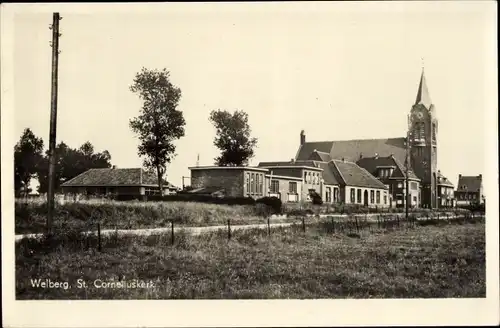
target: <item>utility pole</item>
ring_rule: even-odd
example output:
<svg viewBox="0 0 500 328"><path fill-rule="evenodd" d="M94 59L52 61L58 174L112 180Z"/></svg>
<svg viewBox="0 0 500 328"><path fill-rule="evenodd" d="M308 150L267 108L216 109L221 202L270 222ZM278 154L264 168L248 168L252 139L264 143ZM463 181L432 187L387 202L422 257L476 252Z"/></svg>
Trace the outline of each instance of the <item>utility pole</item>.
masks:
<svg viewBox="0 0 500 328"><path fill-rule="evenodd" d="M52 225L54 209L55 175L54 177L56 157L55 159L56 135L57 111L58 81L58 67L59 45L59 38L61 35L59 32L59 21L63 18L57 13L53 13L53 23L49 27L52 31L52 40L51 44L52 50L52 76L51 99L50 124L49 141L49 162L48 185L48 189L47 202L48 206L47 225L47 234L51 236L52 230Z"/></svg>
<svg viewBox="0 0 500 328"><path fill-rule="evenodd" d="M406 146L406 154L405 167L406 175L405 179L406 189L405 212L405 216L406 220L408 220L409 212L409 204L411 200L409 186L409 177L410 155L410 134L411 126L410 117L408 114L408 124Z"/></svg>

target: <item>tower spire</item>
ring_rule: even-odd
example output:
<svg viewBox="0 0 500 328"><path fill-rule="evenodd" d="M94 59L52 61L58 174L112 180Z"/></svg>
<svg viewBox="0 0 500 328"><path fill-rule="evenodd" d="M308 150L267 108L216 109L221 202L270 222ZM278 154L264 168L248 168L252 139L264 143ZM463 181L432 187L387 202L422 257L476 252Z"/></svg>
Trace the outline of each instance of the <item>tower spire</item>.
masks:
<svg viewBox="0 0 500 328"><path fill-rule="evenodd" d="M425 77L424 71L423 58L422 59L422 71L419 86L417 93L415 104L416 105L420 104L424 105L429 110L432 103L428 90Z"/></svg>

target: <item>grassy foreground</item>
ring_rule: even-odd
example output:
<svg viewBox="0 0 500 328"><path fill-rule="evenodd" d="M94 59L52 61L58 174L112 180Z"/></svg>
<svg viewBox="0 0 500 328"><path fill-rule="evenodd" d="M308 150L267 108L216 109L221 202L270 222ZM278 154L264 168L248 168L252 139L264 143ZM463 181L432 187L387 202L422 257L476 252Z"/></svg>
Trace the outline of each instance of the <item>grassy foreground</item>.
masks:
<svg viewBox="0 0 500 328"><path fill-rule="evenodd" d="M103 229L132 229L169 227L172 221L179 226L205 226L226 224L227 219L231 219L231 225L241 224L264 223L264 219L258 216L253 206L247 205L225 205L188 202L145 202L135 201L121 202L106 200L88 200L90 201L57 203L55 207L54 229L63 231L70 230L95 230L98 221ZM15 234L41 233L45 231L47 211L47 206L45 201L15 200Z"/></svg>
<svg viewBox="0 0 500 328"><path fill-rule="evenodd" d="M225 232L212 233L196 237L178 235L172 247L168 235L141 237L123 237L114 241L111 236L103 242L103 251L99 253L93 248L82 250L81 245L43 245L40 241L25 239L16 245L16 299L221 299L318 298L430 298L453 297L485 297L485 223L471 224L450 224L439 226L418 226L412 229L372 232L362 231L361 236L349 237L343 234L333 234L321 225L308 227L306 233L297 228L284 228L273 230L270 237L265 230L237 231L229 241ZM144 282L144 288L96 288L93 283L120 281L132 284L136 279ZM34 288L31 279L50 279L54 282L68 283L68 288Z"/></svg>

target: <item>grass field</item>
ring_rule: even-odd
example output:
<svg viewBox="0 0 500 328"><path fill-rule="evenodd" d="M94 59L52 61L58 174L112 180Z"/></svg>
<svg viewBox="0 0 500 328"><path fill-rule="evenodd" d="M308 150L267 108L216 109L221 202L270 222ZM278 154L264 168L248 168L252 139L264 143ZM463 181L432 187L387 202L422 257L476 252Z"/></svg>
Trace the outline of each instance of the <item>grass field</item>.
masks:
<svg viewBox="0 0 500 328"><path fill-rule="evenodd" d="M242 224L262 223L266 221L257 215L253 206L245 205L225 205L189 202L146 202L133 201L125 202L93 200L90 201L58 203L55 208L54 230L95 230L98 221L103 229L134 229L158 227L169 227L172 221L179 226L205 226L225 224L229 218L233 225ZM45 201L30 201L16 200L15 205L15 234L40 233L45 231L47 207Z"/></svg>
<svg viewBox="0 0 500 328"><path fill-rule="evenodd" d="M321 225L309 226L304 234L299 228L283 228L272 230L270 237L265 230L235 232L229 241L225 232L213 233L195 237L178 235L172 246L168 235L141 237L124 237L114 241L112 237L103 240L103 252L97 252L94 247L87 249L75 242L63 246L54 240L52 246L36 240L25 239L16 245L16 299L208 299L333 298L431 298L454 297L485 297L485 222L472 224L453 224L420 226L410 229L372 232L362 231L360 235L350 237L343 234L333 234ZM134 279L155 283L151 288L96 288L93 281L118 281L123 276L122 282L132 283ZM59 282L68 282L71 288L34 288L29 280L41 278ZM78 288L78 278L87 283L87 288Z"/></svg>

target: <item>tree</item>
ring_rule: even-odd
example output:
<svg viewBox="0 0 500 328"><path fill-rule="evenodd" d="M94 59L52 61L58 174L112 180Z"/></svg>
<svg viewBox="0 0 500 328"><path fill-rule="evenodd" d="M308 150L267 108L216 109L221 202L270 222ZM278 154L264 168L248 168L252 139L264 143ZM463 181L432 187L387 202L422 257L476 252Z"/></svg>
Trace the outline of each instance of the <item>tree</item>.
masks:
<svg viewBox="0 0 500 328"><path fill-rule="evenodd" d="M43 141L41 138L37 138L31 129L26 128L23 132L19 141L14 147L14 186L16 195L20 195L22 190L25 196L27 196L31 189L29 187L31 179L36 176L43 156L42 154L43 150Z"/></svg>
<svg viewBox="0 0 500 328"><path fill-rule="evenodd" d="M73 149L63 142L61 142L56 146L55 153L56 158L55 181L55 190L59 189L61 184L92 168L107 168L111 167L111 156L107 150L100 153L94 153L94 147L88 140L78 149ZM48 151L46 154L39 171L39 193L45 193L48 189L48 172L49 164Z"/></svg>
<svg viewBox="0 0 500 328"><path fill-rule="evenodd" d="M138 155L143 158L143 163L147 170L155 169L156 171L161 195L163 195L163 177L166 171L166 167L171 161L175 155L175 148L174 141L184 136L185 132L184 128L185 124L185 120L182 112L176 109L181 97L181 90L170 82L170 73L166 69L158 70L157 69L151 70L143 68L136 75L130 90L134 93L138 94L143 103L142 110L139 116L130 120L130 127L134 133L138 136L140 143L138 147Z"/></svg>
<svg viewBox="0 0 500 328"><path fill-rule="evenodd" d="M214 140L214 145L221 150L221 155L215 158L216 165L223 166L236 166L247 165L249 161L254 155L254 149L257 143L257 139L250 136L251 130L248 121L248 114L243 111L237 110L233 113L223 110L218 109L211 112L209 118L216 130L216 136Z"/></svg>
<svg viewBox="0 0 500 328"><path fill-rule="evenodd" d="M31 129L26 128L21 136L19 141L14 148L14 159L15 181L15 191L16 195L20 195L23 192L26 197L31 189L29 188L30 180L36 176L43 157L42 155L44 144L42 139L35 136Z"/></svg>

